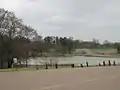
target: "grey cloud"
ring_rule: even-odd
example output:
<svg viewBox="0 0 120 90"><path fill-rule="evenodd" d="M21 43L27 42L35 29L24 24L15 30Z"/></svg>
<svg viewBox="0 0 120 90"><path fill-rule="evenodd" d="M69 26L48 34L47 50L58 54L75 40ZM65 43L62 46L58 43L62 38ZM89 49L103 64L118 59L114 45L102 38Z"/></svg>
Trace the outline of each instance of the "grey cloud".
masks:
<svg viewBox="0 0 120 90"><path fill-rule="evenodd" d="M97 38L101 40L102 41L106 39L110 40L111 41L119 41L120 39L120 34L119 36L120 30L120 8L120 1L118 0L13 0L16 1L20 1L19 7L15 8L15 12L18 17L23 18L24 22L27 24L32 26L38 30L38 32L44 36L45 35L72 36L78 39L82 39L89 40L95 38ZM2 6L2 7L6 8L3 6Z"/></svg>

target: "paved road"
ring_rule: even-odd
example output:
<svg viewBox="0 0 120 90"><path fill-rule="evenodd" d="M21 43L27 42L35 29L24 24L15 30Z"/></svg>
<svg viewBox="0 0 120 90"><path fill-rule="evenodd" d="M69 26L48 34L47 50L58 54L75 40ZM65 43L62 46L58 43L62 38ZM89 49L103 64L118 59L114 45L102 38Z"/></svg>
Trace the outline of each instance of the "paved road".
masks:
<svg viewBox="0 0 120 90"><path fill-rule="evenodd" d="M54 70L42 71L44 70L37 72L39 71L32 71L14 72L8 72L0 73L0 90L120 90L120 67L104 67L98 68L99 67L95 68L91 68L75 69L62 69Z"/></svg>

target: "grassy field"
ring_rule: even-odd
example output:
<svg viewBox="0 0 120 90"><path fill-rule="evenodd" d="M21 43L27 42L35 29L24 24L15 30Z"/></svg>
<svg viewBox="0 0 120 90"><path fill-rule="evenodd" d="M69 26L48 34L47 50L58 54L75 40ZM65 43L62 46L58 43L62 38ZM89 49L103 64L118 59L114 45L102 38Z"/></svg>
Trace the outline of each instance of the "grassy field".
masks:
<svg viewBox="0 0 120 90"><path fill-rule="evenodd" d="M88 56L92 56L105 57L116 57L120 56L119 53L118 55L116 49L110 48L99 48L97 49L78 49L73 53L76 55L81 55Z"/></svg>
<svg viewBox="0 0 120 90"><path fill-rule="evenodd" d="M99 53L102 54L100 53L109 54L116 54L117 53L116 49L108 48L102 48L98 49L92 49L90 50L95 53Z"/></svg>

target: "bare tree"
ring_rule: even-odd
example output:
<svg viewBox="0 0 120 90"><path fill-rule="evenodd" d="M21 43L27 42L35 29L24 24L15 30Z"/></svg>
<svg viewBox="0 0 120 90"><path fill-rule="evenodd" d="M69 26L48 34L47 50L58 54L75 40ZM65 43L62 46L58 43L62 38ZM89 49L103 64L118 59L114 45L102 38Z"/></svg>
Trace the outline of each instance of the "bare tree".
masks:
<svg viewBox="0 0 120 90"><path fill-rule="evenodd" d="M0 61L3 61L3 56L4 54L8 63L8 67L10 68L12 63L13 63L13 62L12 58L15 57L15 53L12 52L15 51L16 53L15 49L20 48L23 48L23 46L25 47L25 45L23 45L19 46L21 47L16 46L16 45L19 45L17 44L16 43L17 40L14 39L18 38L18 40L19 40L24 37L25 39L29 39L31 40L35 37L37 36L37 32L31 27L23 24L21 19L17 18L15 14L12 12L6 11L8 10L0 9L0 29L1 43L0 47L1 51L0 56ZM26 51L25 49L20 51L22 51L22 53L26 53ZM20 45L21 44L23 43L22 42L18 44ZM30 52L28 51L27 51L28 53ZM15 47L14 49L15 45L16 47L16 48ZM24 54L26 55L28 54ZM6 49L3 49L4 48Z"/></svg>

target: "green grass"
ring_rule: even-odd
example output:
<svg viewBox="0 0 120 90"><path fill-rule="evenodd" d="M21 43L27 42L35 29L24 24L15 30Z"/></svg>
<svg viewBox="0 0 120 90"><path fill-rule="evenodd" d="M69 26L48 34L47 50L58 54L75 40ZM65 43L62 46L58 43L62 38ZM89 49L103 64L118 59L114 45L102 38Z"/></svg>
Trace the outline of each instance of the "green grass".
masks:
<svg viewBox="0 0 120 90"><path fill-rule="evenodd" d="M21 71L25 71L36 70L35 68L17 68L19 69L13 68L14 69L11 68L9 69L0 69L0 72L14 72Z"/></svg>
<svg viewBox="0 0 120 90"><path fill-rule="evenodd" d="M88 56L101 57L119 57L120 55L119 53L118 55L116 49L112 48L99 48L93 49L89 49L83 48L85 49L77 49L74 53L74 55L83 55Z"/></svg>
<svg viewBox="0 0 120 90"><path fill-rule="evenodd" d="M0 69L0 72L11 72L13 70L11 69Z"/></svg>
<svg viewBox="0 0 120 90"><path fill-rule="evenodd" d="M98 53L111 54L116 54L116 49L108 48L102 48L98 49L91 49L91 52Z"/></svg>

